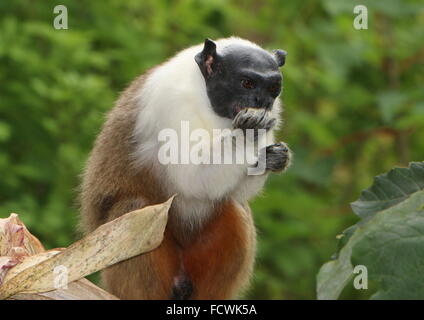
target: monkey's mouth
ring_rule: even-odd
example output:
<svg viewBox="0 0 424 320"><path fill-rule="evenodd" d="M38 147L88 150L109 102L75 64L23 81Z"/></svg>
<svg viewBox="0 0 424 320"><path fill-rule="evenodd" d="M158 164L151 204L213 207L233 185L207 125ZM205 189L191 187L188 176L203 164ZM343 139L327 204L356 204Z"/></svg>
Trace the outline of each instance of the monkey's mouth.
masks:
<svg viewBox="0 0 424 320"><path fill-rule="evenodd" d="M233 110L234 110L233 114L234 112L233 116L235 116L244 108L241 106L235 106Z"/></svg>
<svg viewBox="0 0 424 320"><path fill-rule="evenodd" d="M236 105L235 107L234 105L233 112L233 118L241 111L244 109L251 108L257 109L261 109L261 107L255 106L246 106Z"/></svg>

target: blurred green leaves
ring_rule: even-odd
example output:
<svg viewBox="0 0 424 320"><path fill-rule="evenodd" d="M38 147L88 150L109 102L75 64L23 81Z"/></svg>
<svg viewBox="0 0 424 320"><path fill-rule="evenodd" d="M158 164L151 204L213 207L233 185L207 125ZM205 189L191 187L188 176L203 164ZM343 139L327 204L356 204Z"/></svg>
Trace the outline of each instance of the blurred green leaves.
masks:
<svg viewBox="0 0 424 320"><path fill-rule="evenodd" d="M353 211L362 218L360 222L346 230L340 237L340 247L335 259L323 265L318 275L317 292L318 299L337 299L348 282L352 279L354 267L359 265L367 268L367 280L374 281L375 287L372 291L371 299L423 299L424 293L422 285L422 266L424 262L423 238L424 234L424 162L411 163L410 168L395 168L387 173L376 177L372 186L361 193L361 198L352 204Z"/></svg>

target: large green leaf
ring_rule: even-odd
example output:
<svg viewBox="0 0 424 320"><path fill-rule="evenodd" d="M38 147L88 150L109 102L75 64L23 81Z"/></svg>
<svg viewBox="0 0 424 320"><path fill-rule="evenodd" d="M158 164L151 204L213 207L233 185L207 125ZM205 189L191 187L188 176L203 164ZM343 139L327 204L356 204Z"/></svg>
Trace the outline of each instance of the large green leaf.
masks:
<svg viewBox="0 0 424 320"><path fill-rule="evenodd" d="M368 270L368 278L376 281L378 290L371 298L376 299L424 299L424 275L423 271L424 261L424 191L419 191L411 196L408 200L397 205L376 215L374 219L358 232L360 239L353 248L351 259L352 265L365 265Z"/></svg>
<svg viewBox="0 0 424 320"><path fill-rule="evenodd" d="M409 168L397 168L392 170L387 174L377 177L372 187L363 192L360 199L355 202L356 213L363 218L359 223L345 231L340 240L341 247L334 260L324 264L318 275L317 293L318 299L337 299L342 291L353 275L353 266L360 265L367 267L368 278L376 283L377 292L371 297L377 299L404 299L409 298L424 299L424 275L421 270L424 265L424 189L424 163L412 163Z"/></svg>
<svg viewBox="0 0 424 320"><path fill-rule="evenodd" d="M361 217L365 217L390 207L405 200L413 193L424 189L424 163L411 163L410 168L397 168L393 169L387 173L375 177L373 185L370 188L363 191L359 199L351 204L353 211Z"/></svg>

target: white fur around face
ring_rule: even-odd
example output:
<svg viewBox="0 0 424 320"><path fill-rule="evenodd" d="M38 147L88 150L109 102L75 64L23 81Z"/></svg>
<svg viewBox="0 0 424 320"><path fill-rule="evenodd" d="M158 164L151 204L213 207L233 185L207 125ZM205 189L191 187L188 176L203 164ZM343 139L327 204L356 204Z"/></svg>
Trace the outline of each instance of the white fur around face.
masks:
<svg viewBox="0 0 424 320"><path fill-rule="evenodd" d="M209 130L211 138L213 129L231 128L231 120L217 115L213 110L208 98L204 79L194 59L195 55L203 50L203 43L184 50L154 70L147 78L136 99L140 109L136 122L134 137L138 143L134 156L136 164L142 166L147 163L154 163L162 182L167 186L169 193L178 193L182 198L180 205L185 207L184 214L192 216L203 215L208 210L204 208L187 208L190 203L211 202L230 197L235 194L238 201L244 202L260 191L267 175L253 177L247 176L247 164L207 165L181 164L177 165L171 164L164 166L158 163L158 152L160 145L158 139L159 131L166 128L172 129L179 133L182 121L189 121L191 131L200 128ZM232 37L215 41L218 53L226 46L233 44L240 44L258 48L258 46L246 40ZM280 103L277 98L272 112L279 120ZM273 133L270 131L266 138L266 145L273 143ZM210 141L211 149L213 149L216 141Z"/></svg>

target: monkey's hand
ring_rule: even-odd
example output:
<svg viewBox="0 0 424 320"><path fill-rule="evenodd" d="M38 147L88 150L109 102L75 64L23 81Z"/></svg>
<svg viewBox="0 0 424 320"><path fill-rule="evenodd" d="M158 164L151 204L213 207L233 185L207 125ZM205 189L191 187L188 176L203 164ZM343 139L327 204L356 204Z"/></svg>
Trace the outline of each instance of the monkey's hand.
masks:
<svg viewBox="0 0 424 320"><path fill-rule="evenodd" d="M265 148L266 156L266 170L274 172L279 172L287 169L290 164L291 156L291 152L287 145L283 142L270 145Z"/></svg>
<svg viewBox="0 0 424 320"><path fill-rule="evenodd" d="M276 119L272 117L270 113L264 109L260 109L260 110L252 108L247 108L242 110L237 114L232 123L234 129L242 129L244 132L247 129L264 129L268 131L270 129L276 124Z"/></svg>

